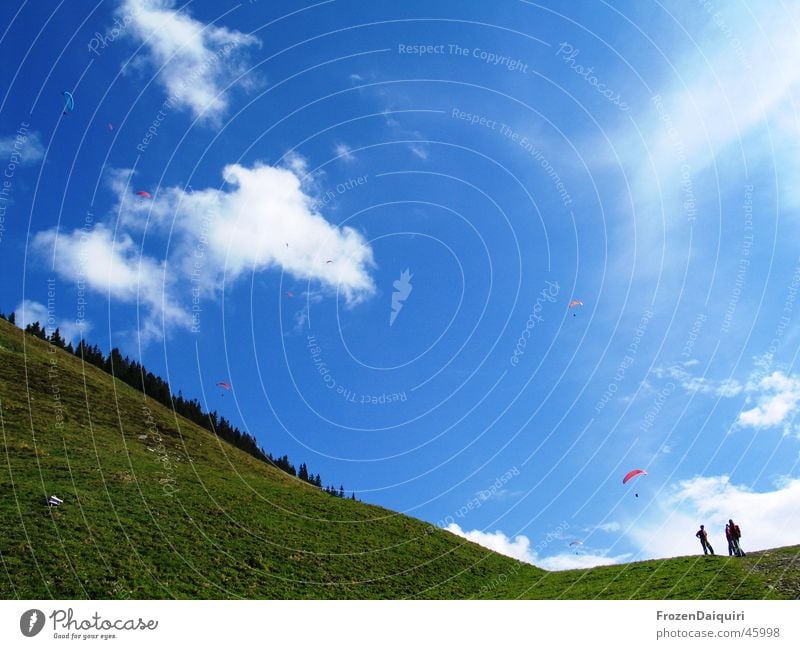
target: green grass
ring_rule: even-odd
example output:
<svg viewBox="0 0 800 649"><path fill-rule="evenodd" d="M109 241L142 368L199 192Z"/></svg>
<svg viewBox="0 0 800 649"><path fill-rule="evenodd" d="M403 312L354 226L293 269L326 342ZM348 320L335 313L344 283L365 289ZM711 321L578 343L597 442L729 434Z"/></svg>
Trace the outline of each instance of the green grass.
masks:
<svg viewBox="0 0 800 649"><path fill-rule="evenodd" d="M250 457L102 372L0 320L0 597L5 599L100 598L562 598L762 598L799 596L800 550L795 547L754 554L745 559L691 557L553 574L496 554L425 523L379 507L330 496ZM64 506L49 509L42 500L52 493L64 498Z"/></svg>

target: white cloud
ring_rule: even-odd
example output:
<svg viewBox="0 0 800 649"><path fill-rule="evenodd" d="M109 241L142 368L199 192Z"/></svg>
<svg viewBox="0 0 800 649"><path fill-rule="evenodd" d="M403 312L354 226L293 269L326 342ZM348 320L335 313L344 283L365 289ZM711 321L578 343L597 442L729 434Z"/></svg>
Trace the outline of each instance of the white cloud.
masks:
<svg viewBox="0 0 800 649"><path fill-rule="evenodd" d="M683 237L695 224L700 234L706 233L704 216L721 210L731 195L741 200L745 172L751 182L763 172L778 174L777 199L785 211L800 206L800 190L792 180L800 171L796 152L800 143L796 106L800 77L800 66L791 65L800 58L797 27L800 22L800 5L784 3L716 3L707 14L697 2L686 25L687 36L695 40L689 47L664 50L668 66L646 80L660 101L644 95L640 110L631 113L637 128L622 120L612 139L614 157L609 155L608 142L596 140L586 147L599 153L593 162L599 167L611 164L629 174L630 183L619 196L620 205L636 218L636 246L626 237L615 244L614 272L628 272L632 260L628 251L666 248L667 255L636 256L636 273L639 280L651 275L677 282L679 268L689 264ZM674 8L676 16L687 15L686 7L678 3ZM710 254L704 247L692 248L692 255Z"/></svg>
<svg viewBox="0 0 800 649"><path fill-rule="evenodd" d="M765 376L768 367L761 356L754 359L754 368L747 382L743 384L732 378L717 380L694 376L677 364L667 369L654 368L653 375L662 379L667 378L675 380L684 390L721 398L728 398L747 393L746 403L756 402L755 406L739 413L735 424L740 427L749 427L759 429L783 425L785 434L792 432L792 421L800 406L800 376L788 375L781 371L773 371ZM667 446L661 449L663 453L669 453L671 449Z"/></svg>
<svg viewBox="0 0 800 649"><path fill-rule="evenodd" d="M409 144L409 148L414 155L423 160L428 160L428 149L419 143Z"/></svg>
<svg viewBox="0 0 800 649"><path fill-rule="evenodd" d="M25 166L34 164L42 160L45 150L39 133L35 131L29 131L22 126L15 134L6 136L0 137L0 151L7 160L17 165Z"/></svg>
<svg viewBox="0 0 800 649"><path fill-rule="evenodd" d="M90 289L129 304L140 303L148 310L140 334L146 339L161 338L160 324L190 326L190 317L179 307L173 303L169 293L170 283L164 273L164 264L141 254L139 248L128 234L121 233L116 236L102 224L98 224L94 229L88 232L81 230L59 235L55 229L40 232L33 238L33 245L40 255L54 256L55 270L62 278L75 283L82 282Z"/></svg>
<svg viewBox="0 0 800 649"><path fill-rule="evenodd" d="M252 168L236 164L226 166L221 173L231 188L186 191L178 187L159 189L150 200L141 200L132 193L127 170L118 170L111 175L111 189L117 193L117 211L121 223L130 228L160 228L165 232L172 230L176 257L170 261L185 274L195 273L198 245L202 248L202 271L208 280L205 284L208 294L212 294L218 280L232 281L247 273L268 269L281 270L296 280L318 283L330 292L339 291L350 305L371 296L375 289L369 270L374 266L372 249L362 235L353 228L332 226L316 209L314 197L306 190L308 177L306 160L297 155L286 156L288 168L255 164Z"/></svg>
<svg viewBox="0 0 800 649"><path fill-rule="evenodd" d="M650 121L640 129L648 139L649 157L640 168L649 177L647 166L653 164L657 178L669 178L685 163L693 174L715 162L725 147L744 141L756 130L772 129L772 135L759 143L748 140L748 156L753 152L754 143L760 152L768 156L789 154L798 144L797 128L791 103L800 82L800 70L790 63L800 58L800 41L797 37L797 25L800 20L800 7L770 4L750 5L720 3L706 18L707 22L694 48L685 53L671 56L675 71L671 82L657 89L661 102L650 103ZM659 188L642 177L641 191L652 192ZM783 132L776 137L776 128Z"/></svg>
<svg viewBox="0 0 800 649"><path fill-rule="evenodd" d="M191 327L193 322L186 309L196 293L208 300L217 297L224 281L233 282L246 275L266 270L286 272L291 281L313 284L304 294L313 302L321 299L320 291L340 294L348 305L355 305L376 291L370 272L374 264L372 249L362 235L353 228L333 226L316 210L312 196L304 189L306 162L299 156L290 156L285 167L228 165L222 170L230 188L186 191L179 187L146 188L152 195L151 200L136 196L130 169L111 170L108 183L117 200L112 212L117 220L117 237L102 223L89 233L79 230L57 236L56 230L43 231L34 237L34 248L44 255L53 255L58 275L73 281L84 281L90 289L129 304L137 303L146 306L142 334L155 340L163 336L163 327ZM160 261L141 253L131 234L140 235L147 227L148 242L169 236L170 258ZM304 327L306 315L296 315L296 329Z"/></svg>
<svg viewBox="0 0 800 649"><path fill-rule="evenodd" d="M129 33L144 44L149 62L160 83L178 105L191 110L194 116L214 120L222 116L228 105L222 89L244 70L240 49L261 44L255 37L219 26L203 23L190 17L187 10L175 11L173 0L124 0L119 11L130 24Z"/></svg>
<svg viewBox="0 0 800 649"><path fill-rule="evenodd" d="M602 565L609 565L622 562L632 555L627 554L611 557L599 554L566 552L546 557L539 557L535 549L531 547L530 539L523 535L518 535L511 539L499 530L492 533L484 532L478 530L464 531L457 523L450 523L445 529L452 533L496 552L548 570L564 570L576 568L587 568Z"/></svg>
<svg viewBox="0 0 800 649"><path fill-rule="evenodd" d="M579 552L580 553L564 553L543 558L538 561L536 565L547 570L555 571L562 570L583 569L606 565L612 565L622 563L631 558L632 554L626 553L611 557L605 555Z"/></svg>
<svg viewBox="0 0 800 649"><path fill-rule="evenodd" d="M347 144L341 143L337 143L334 149L336 156L346 162L351 162L357 159L356 157L351 151Z"/></svg>
<svg viewBox="0 0 800 649"><path fill-rule="evenodd" d="M32 323L37 322L44 327L49 336L57 327L62 338L68 342L75 342L91 328L85 320L82 327L78 326L74 320L66 320L57 318L54 305L49 311L47 306L36 301L25 299L15 309L16 324L23 329Z"/></svg>
<svg viewBox="0 0 800 649"><path fill-rule="evenodd" d="M374 285L368 271L374 264L372 250L362 235L351 227L335 227L313 208L311 197L303 192L300 178L290 169L257 165L251 168L235 164L226 166L223 172L225 179L236 188L231 192L218 191L214 196L219 204L216 217L211 219L208 230L208 247L220 268L224 268L227 277L235 278L243 273L270 268L280 269L298 280L318 282L328 290L341 292L349 304L358 302L374 293ZM184 196L181 218L185 227L193 222L195 197Z"/></svg>
<svg viewBox="0 0 800 649"><path fill-rule="evenodd" d="M797 505L800 500L800 479L785 479L772 491L756 492L745 486L732 484L727 475L708 477L698 477L675 484L657 506L657 515L649 521L641 521L629 528L627 533L645 556L658 558L700 553L700 544L694 535L700 524L704 524L709 533L709 539L718 554L727 554L727 545L724 534L724 526L730 518L740 525L742 532L742 547L747 551L796 544L800 534L800 518Z"/></svg>
<svg viewBox="0 0 800 649"><path fill-rule="evenodd" d="M596 526L596 529L605 532L609 533L613 533L617 532L621 530L621 525L617 522L610 522Z"/></svg>
<svg viewBox="0 0 800 649"><path fill-rule="evenodd" d="M793 376L788 376L778 370L761 379L754 385L748 385L749 389L767 393L759 395L757 405L753 408L740 413L737 422L741 426L757 428L768 428L788 423L797 410L800 403L800 378Z"/></svg>
<svg viewBox="0 0 800 649"><path fill-rule="evenodd" d="M512 540L499 530L493 533L489 533L476 530L468 531L462 530L458 524L450 523L445 529L450 532L499 553L534 565L537 560L536 553L532 550L529 538L523 535L518 535Z"/></svg>
<svg viewBox="0 0 800 649"><path fill-rule="evenodd" d="M744 391L744 387L737 380L730 378L718 380L695 376L684 369L681 365L675 364L668 368L653 368L652 374L659 378L668 378L676 380L683 389L689 392L695 392L720 398L736 396Z"/></svg>

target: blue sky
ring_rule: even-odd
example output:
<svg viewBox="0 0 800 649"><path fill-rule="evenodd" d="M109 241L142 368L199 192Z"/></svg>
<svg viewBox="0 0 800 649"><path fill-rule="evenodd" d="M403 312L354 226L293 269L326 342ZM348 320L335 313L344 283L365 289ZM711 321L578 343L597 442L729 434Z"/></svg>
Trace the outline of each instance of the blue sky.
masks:
<svg viewBox="0 0 800 649"><path fill-rule="evenodd" d="M286 454L369 501L436 523L485 545L552 569L696 552L694 530L703 521L719 541L727 518L741 519L748 549L796 542L800 531L798 320L795 296L800 284L797 213L798 73L798 6L751 3L477 3L299 3L123 0L84 10L17 2L0 27L5 92L0 103L2 311L59 325L67 335L122 349L251 433L272 453ZM623 487L622 476L634 467L649 473ZM233 393L221 397L213 384L230 381ZM75 108L63 115L65 89L74 96Z"/></svg>

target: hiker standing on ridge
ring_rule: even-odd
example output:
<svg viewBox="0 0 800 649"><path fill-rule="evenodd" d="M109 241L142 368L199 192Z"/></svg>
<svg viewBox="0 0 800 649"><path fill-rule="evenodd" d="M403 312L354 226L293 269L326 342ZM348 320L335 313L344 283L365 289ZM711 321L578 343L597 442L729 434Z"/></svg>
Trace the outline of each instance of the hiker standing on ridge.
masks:
<svg viewBox="0 0 800 649"><path fill-rule="evenodd" d="M731 533L731 525L726 523L725 529L725 533L728 544L728 550L729 556L734 556L734 547L732 538Z"/></svg>
<svg viewBox="0 0 800 649"><path fill-rule="evenodd" d="M704 529L704 525L700 524L700 528L696 534L696 537L699 538L705 555L709 553L714 556L714 552L713 548L708 541L707 531Z"/></svg>
<svg viewBox="0 0 800 649"><path fill-rule="evenodd" d="M733 549L735 556L742 557L746 555L742 550L740 544L741 532L739 526L730 519L728 525L731 537L731 541L730 542L733 547Z"/></svg>

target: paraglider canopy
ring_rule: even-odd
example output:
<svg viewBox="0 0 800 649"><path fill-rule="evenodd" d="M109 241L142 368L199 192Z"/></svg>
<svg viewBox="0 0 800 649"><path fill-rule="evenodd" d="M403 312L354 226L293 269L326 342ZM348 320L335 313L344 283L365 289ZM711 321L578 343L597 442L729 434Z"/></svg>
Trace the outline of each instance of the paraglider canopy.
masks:
<svg viewBox="0 0 800 649"><path fill-rule="evenodd" d="M571 310L577 307L582 307L583 305L582 301L575 299L571 301L570 301L568 306L568 310ZM577 314L573 312L573 316L574 318Z"/></svg>
<svg viewBox="0 0 800 649"><path fill-rule="evenodd" d="M623 484L625 484L633 478L639 475L647 475L647 472L641 469L636 469L627 473L623 479Z"/></svg>
<svg viewBox="0 0 800 649"><path fill-rule="evenodd" d="M569 543L570 546L577 545L582 545L583 543L583 542L579 540L575 540Z"/></svg>
<svg viewBox="0 0 800 649"><path fill-rule="evenodd" d="M226 388L224 389L231 390L231 385L223 381L221 381L216 384L219 387Z"/></svg>
<svg viewBox="0 0 800 649"><path fill-rule="evenodd" d="M145 198L152 198L150 193L146 191L138 191L137 190L136 195L141 196Z"/></svg>
<svg viewBox="0 0 800 649"><path fill-rule="evenodd" d="M63 114L65 115L73 110L74 110L74 99L72 95L69 91L64 91L63 95L65 103Z"/></svg>

